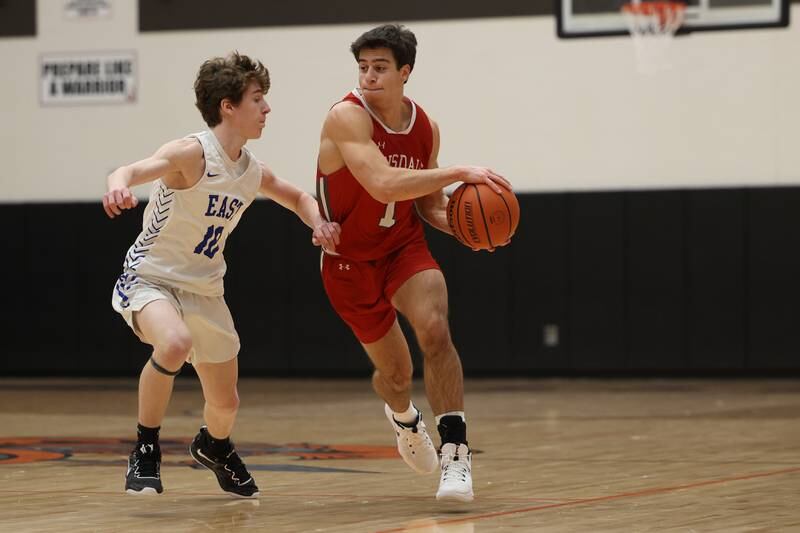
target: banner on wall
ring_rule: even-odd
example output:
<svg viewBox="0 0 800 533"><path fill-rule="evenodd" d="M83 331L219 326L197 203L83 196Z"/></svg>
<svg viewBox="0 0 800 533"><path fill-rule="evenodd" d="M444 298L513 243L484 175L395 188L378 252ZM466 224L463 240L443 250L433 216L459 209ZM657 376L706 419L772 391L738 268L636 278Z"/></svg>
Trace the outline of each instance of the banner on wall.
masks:
<svg viewBox="0 0 800 533"><path fill-rule="evenodd" d="M110 0L64 0L64 10L65 18L70 19L85 19L108 18L111 13L112 5Z"/></svg>
<svg viewBox="0 0 800 533"><path fill-rule="evenodd" d="M131 103L136 102L136 55L134 51L121 51L119 52L94 52L67 54L60 53L44 54L40 57L40 98L42 105L98 104Z"/></svg>

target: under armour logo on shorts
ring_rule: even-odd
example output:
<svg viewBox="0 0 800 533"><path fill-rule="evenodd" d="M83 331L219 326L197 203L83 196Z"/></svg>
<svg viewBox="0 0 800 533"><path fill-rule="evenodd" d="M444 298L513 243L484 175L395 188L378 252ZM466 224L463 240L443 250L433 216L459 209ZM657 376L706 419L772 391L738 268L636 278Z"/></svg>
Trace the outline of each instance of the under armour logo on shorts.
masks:
<svg viewBox="0 0 800 533"><path fill-rule="evenodd" d="M348 272L351 268L351 265L349 264L343 263L339 263L338 265L338 269L341 271L347 270Z"/></svg>

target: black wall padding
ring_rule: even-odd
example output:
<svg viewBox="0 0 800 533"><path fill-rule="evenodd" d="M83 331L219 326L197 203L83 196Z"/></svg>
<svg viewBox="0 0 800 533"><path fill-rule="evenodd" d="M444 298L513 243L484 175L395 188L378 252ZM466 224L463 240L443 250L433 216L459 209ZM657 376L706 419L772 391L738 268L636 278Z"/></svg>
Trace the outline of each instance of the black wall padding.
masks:
<svg viewBox="0 0 800 533"><path fill-rule="evenodd" d="M626 346L627 364L629 368L667 368L671 366L686 367L685 331L686 317L685 224L683 193L674 191L664 192L632 192L625 196L626 243L625 262L625 305L627 340Z"/></svg>
<svg viewBox="0 0 800 533"><path fill-rule="evenodd" d="M601 370L609 368L627 369L625 329L626 324L625 291L625 196L620 193L579 193L570 196L568 209L567 238L569 248L567 269L569 281L567 300L569 319L569 364L571 368L587 371Z"/></svg>
<svg viewBox="0 0 800 533"><path fill-rule="evenodd" d="M37 33L36 16L36 6L38 2L31 0L0 0L0 38L7 37L35 37ZM59 4L58 9L63 8Z"/></svg>
<svg viewBox="0 0 800 533"><path fill-rule="evenodd" d="M747 213L748 244L746 270L748 281L746 288L746 307L748 315L748 349L746 353L746 366L756 368L796 368L800 366L800 226L798 219L800 200L800 189L753 190L748 198Z"/></svg>
<svg viewBox="0 0 800 533"><path fill-rule="evenodd" d="M743 375L800 373L800 223L800 188L781 188L520 194L521 223L511 245L491 253L474 253L446 235L429 228L428 241L448 280L452 335L468 376L536 374ZM7 282L2 317L1 375L137 375L150 353L110 307L111 292L126 250L140 229L143 208L108 221L99 203L0 204L5 256L0 273ZM368 376L372 367L360 346L329 305L319 277L319 250L310 245L310 233L291 213L265 200L251 206L227 244L226 296L242 340L241 375ZM423 359L407 324L401 323L407 332L419 375ZM544 327L557 328L556 344L545 344Z"/></svg>
<svg viewBox="0 0 800 533"><path fill-rule="evenodd" d="M570 244L568 239L570 195L562 194L541 194L520 196L521 214L520 227L507 250L511 254L510 277L513 289L508 297L511 351L510 367L522 370L550 370L570 368L569 349L570 318L568 301L570 273L568 269ZM558 327L558 345L545 345L542 328L547 325Z"/></svg>
<svg viewBox="0 0 800 533"><path fill-rule="evenodd" d="M744 368L748 343L746 306L747 268L747 247L748 231L746 214L748 193L743 190L706 190L684 194L684 216L686 304L686 362L690 368L709 369Z"/></svg>

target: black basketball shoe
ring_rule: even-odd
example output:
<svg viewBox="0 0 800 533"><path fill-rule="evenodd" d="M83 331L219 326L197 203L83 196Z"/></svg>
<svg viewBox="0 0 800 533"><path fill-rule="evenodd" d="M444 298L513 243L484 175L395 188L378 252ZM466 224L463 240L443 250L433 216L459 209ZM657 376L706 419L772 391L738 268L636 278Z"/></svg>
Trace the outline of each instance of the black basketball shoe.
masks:
<svg viewBox="0 0 800 533"><path fill-rule="evenodd" d="M259 489L232 445L227 453L219 457L214 456L209 450L208 442L209 436L207 428L203 426L192 442L189 449L190 454L195 461L213 471L217 478L222 490L238 497L246 498L257 497L259 493Z"/></svg>
<svg viewBox="0 0 800 533"><path fill-rule="evenodd" d="M160 477L160 472L161 452L158 444L153 444L137 443L134 449L129 456L125 487L127 493L134 494L159 494L163 492L163 489Z"/></svg>

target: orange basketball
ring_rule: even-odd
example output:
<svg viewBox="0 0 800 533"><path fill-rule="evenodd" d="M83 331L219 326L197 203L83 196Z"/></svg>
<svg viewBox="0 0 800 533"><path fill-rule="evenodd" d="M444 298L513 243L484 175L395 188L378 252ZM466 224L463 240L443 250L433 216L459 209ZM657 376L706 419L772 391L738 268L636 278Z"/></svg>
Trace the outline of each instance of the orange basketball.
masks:
<svg viewBox="0 0 800 533"><path fill-rule="evenodd" d="M455 237L463 244L475 250L490 250L509 241L515 232L519 222L520 210L518 201L513 192L501 187L502 194L497 193L485 184L470 184L464 183L455 190L449 200L447 210L448 223Z"/></svg>

